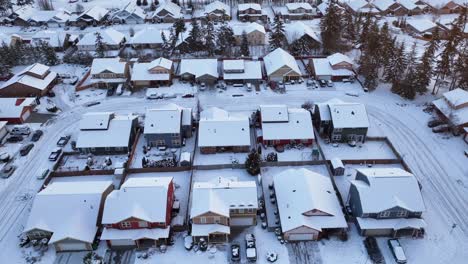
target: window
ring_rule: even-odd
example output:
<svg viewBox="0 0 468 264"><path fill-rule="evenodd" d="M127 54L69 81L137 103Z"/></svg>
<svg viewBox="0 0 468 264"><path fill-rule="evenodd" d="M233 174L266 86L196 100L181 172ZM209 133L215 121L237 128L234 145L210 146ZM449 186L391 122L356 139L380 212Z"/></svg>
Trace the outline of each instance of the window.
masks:
<svg viewBox="0 0 468 264"><path fill-rule="evenodd" d="M332 137L332 141L337 141L341 140L341 135L333 135Z"/></svg>
<svg viewBox="0 0 468 264"><path fill-rule="evenodd" d="M396 217L406 217L407 213L407 211L406 211L402 210L404 211L399 211L396 213Z"/></svg>
<svg viewBox="0 0 468 264"><path fill-rule="evenodd" d="M200 217L200 223L202 224L206 224L206 218L204 217Z"/></svg>
<svg viewBox="0 0 468 264"><path fill-rule="evenodd" d="M122 222L121 225L122 228L131 228L131 223L129 222Z"/></svg>
<svg viewBox="0 0 468 264"><path fill-rule="evenodd" d="M157 140L156 143L156 145L161 146L161 145L165 145L165 141L163 140Z"/></svg>
<svg viewBox="0 0 468 264"><path fill-rule="evenodd" d="M141 228L145 228L148 227L148 222L144 221L140 221L139 223L139 227Z"/></svg>
<svg viewBox="0 0 468 264"><path fill-rule="evenodd" d="M172 145L178 146L179 144L180 146L180 140L172 140Z"/></svg>
<svg viewBox="0 0 468 264"><path fill-rule="evenodd" d="M384 211L380 213L379 216L379 217L384 218L386 218L390 216L390 211Z"/></svg>
<svg viewBox="0 0 468 264"><path fill-rule="evenodd" d="M115 150L118 151L122 151L123 149L123 147L116 147Z"/></svg>
<svg viewBox="0 0 468 264"><path fill-rule="evenodd" d="M238 213L241 214L245 213L244 212L244 209L238 209Z"/></svg>
<svg viewBox="0 0 468 264"><path fill-rule="evenodd" d="M221 220L222 219L218 216L215 216L214 218L214 222L215 224L219 224Z"/></svg>
<svg viewBox="0 0 468 264"><path fill-rule="evenodd" d="M173 137L178 137L180 135L178 133L174 133L170 135Z"/></svg>
<svg viewBox="0 0 468 264"><path fill-rule="evenodd" d="M342 128L336 128L335 127L334 132L342 132Z"/></svg>
<svg viewBox="0 0 468 264"><path fill-rule="evenodd" d="M248 209L247 210L248 213L253 213L254 209L250 208Z"/></svg>

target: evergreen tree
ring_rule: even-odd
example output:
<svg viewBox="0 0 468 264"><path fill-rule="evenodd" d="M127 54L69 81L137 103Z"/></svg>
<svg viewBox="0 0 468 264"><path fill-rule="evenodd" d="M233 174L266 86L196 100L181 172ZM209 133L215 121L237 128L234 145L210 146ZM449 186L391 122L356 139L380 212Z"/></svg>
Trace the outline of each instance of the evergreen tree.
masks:
<svg viewBox="0 0 468 264"><path fill-rule="evenodd" d="M218 29L217 34L217 43L218 53L227 56L231 55L234 47L236 43L236 39L235 39L233 30L232 29L228 24L225 23Z"/></svg>
<svg viewBox="0 0 468 264"><path fill-rule="evenodd" d="M0 0L0 15L2 16L7 16L12 7L12 3L11 0Z"/></svg>
<svg viewBox="0 0 468 264"><path fill-rule="evenodd" d="M179 18L181 19L178 19L174 22L173 27L175 31L175 35L179 35L181 32L185 32L186 30L185 22L184 22L183 18Z"/></svg>
<svg viewBox="0 0 468 264"><path fill-rule="evenodd" d="M208 16L207 18L205 32L205 43L204 47L208 54L210 56L214 55L216 47L215 38L215 32L213 22Z"/></svg>
<svg viewBox="0 0 468 264"><path fill-rule="evenodd" d="M137 6L141 6L142 4L141 0L136 0L136 2Z"/></svg>
<svg viewBox="0 0 468 264"><path fill-rule="evenodd" d="M394 40L390 34L389 30L388 23L384 23L384 24L380 30L380 32L379 37L381 50L380 55L380 61L384 67L389 64L390 59L393 55L394 51Z"/></svg>
<svg viewBox="0 0 468 264"><path fill-rule="evenodd" d="M286 40L283 21L282 20L278 15L276 15L272 26L272 30L270 33L270 50L273 50L286 46L287 41Z"/></svg>
<svg viewBox="0 0 468 264"><path fill-rule="evenodd" d="M161 30L161 38L163 43L162 46L162 56L167 58L168 57L171 55L172 47L172 45L171 40L168 40L165 35L163 30L162 32ZM170 30L170 35L173 35L174 31L172 27Z"/></svg>
<svg viewBox="0 0 468 264"><path fill-rule="evenodd" d="M98 32L95 33L96 38L95 45L96 48L95 49L96 56L99 58L101 58L105 57L106 48L104 42L103 44L103 39L100 33Z"/></svg>
<svg viewBox="0 0 468 264"><path fill-rule="evenodd" d="M245 31L243 31L242 36L240 50L242 56L250 57L249 45L247 35Z"/></svg>
<svg viewBox="0 0 468 264"><path fill-rule="evenodd" d="M48 43L43 41L39 46L43 57L43 60L44 64L51 66L56 65L58 64L59 60L55 51L53 47L51 47Z"/></svg>
<svg viewBox="0 0 468 264"><path fill-rule="evenodd" d="M433 33L433 37L427 46L421 58L420 62L417 66L415 72L415 81L417 84L416 90L419 94L423 94L426 92L434 73L433 66L435 59L435 53L438 49L440 40L439 39L439 31L437 27Z"/></svg>
<svg viewBox="0 0 468 264"><path fill-rule="evenodd" d="M386 80L392 83L392 86L391 91L398 94L401 94L402 87L401 86L401 81L404 77L405 72L407 67L407 60L405 50L405 45L406 44L402 43L401 44L397 50L393 60L391 61L390 70L392 71L391 76Z"/></svg>
<svg viewBox="0 0 468 264"><path fill-rule="evenodd" d="M328 54L341 51L343 48L342 34L343 26L341 21L342 17L342 11L338 7L335 0L330 0L328 5L327 14L323 16L320 22L321 29L321 33L323 48L325 53Z"/></svg>
<svg viewBox="0 0 468 264"><path fill-rule="evenodd" d="M245 162L245 166L248 173L253 176L258 175L260 172L260 165L261 159L259 153L254 149L252 149L250 153L248 155Z"/></svg>
<svg viewBox="0 0 468 264"><path fill-rule="evenodd" d="M468 90L468 56L467 51L465 46L464 50L460 53L457 60L455 64L455 70L457 73L457 83L458 87L464 89L464 90Z"/></svg>
<svg viewBox="0 0 468 264"><path fill-rule="evenodd" d="M196 20L192 20L191 25L192 27L189 33L189 37L187 39L188 45L191 47L192 51L197 52L203 49L202 37L200 27L197 21Z"/></svg>
<svg viewBox="0 0 468 264"><path fill-rule="evenodd" d="M416 43L414 43L410 52L407 57L407 67L404 79L401 81L400 86L398 91L397 91L399 95L403 97L411 100L415 98L416 93L418 84L416 81L416 67L417 63L416 52Z"/></svg>
<svg viewBox="0 0 468 264"><path fill-rule="evenodd" d="M357 38L357 21L350 12L343 12L343 21L344 23L343 28L344 26L343 33L343 38L354 44L356 42Z"/></svg>
<svg viewBox="0 0 468 264"><path fill-rule="evenodd" d="M142 3L143 6L148 6L148 1L147 0L143 0Z"/></svg>
<svg viewBox="0 0 468 264"><path fill-rule="evenodd" d="M359 73L365 78L364 82L364 86L371 90L373 90L377 87L378 83L378 71L380 67L380 59L378 51L380 49L379 36L379 28L376 22L370 28L368 34L369 39L366 41L366 45L361 45L361 50L362 54L360 60L360 64Z"/></svg>

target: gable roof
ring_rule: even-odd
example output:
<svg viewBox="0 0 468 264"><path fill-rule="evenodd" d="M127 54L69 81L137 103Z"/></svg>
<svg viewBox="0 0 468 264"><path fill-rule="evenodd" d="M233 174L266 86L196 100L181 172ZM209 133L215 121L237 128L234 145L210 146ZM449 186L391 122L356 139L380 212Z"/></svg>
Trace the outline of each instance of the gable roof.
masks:
<svg viewBox="0 0 468 264"><path fill-rule="evenodd" d="M84 35L82 39L80 39L77 45L81 45L82 46L87 45L96 45L96 33L99 32L102 38L102 43L109 45L118 45L124 41L126 36L122 33L112 28L108 28L100 31L90 32Z"/></svg>
<svg viewBox="0 0 468 264"><path fill-rule="evenodd" d="M294 22L286 24L285 27L285 34L287 39L290 44L296 40L301 38L306 35L313 39L319 43L321 43L321 39L318 36L312 29L311 27L299 21Z"/></svg>
<svg viewBox="0 0 468 264"><path fill-rule="evenodd" d="M262 79L262 70L261 61L235 60L223 60L223 80L251 80L255 79L259 80ZM225 70L230 68L228 67L240 67L244 71L241 73L226 72ZM242 66L238 65L242 64Z"/></svg>
<svg viewBox="0 0 468 264"><path fill-rule="evenodd" d="M30 72L34 74L41 75L45 74L51 68L47 66L39 63L35 63L27 67L22 71L15 75L2 85L0 89L5 88L15 83L19 83L23 85L29 86L39 90L43 90L47 88L57 77L57 73L50 71L43 79L32 76L26 73Z"/></svg>
<svg viewBox="0 0 468 264"><path fill-rule="evenodd" d="M262 123L271 122L286 122L289 120L288 111L288 107L285 105L260 105L260 109L261 119Z"/></svg>
<svg viewBox="0 0 468 264"><path fill-rule="evenodd" d="M218 68L218 64L217 59L182 59L180 63L180 75L187 74L187 73L195 76L195 78L198 78L205 75L213 76L213 77L217 78L219 77Z"/></svg>
<svg viewBox="0 0 468 264"><path fill-rule="evenodd" d="M301 72L297 63L294 57L287 52L285 51L281 48L278 48L268 54L263 58L267 74L270 75L277 71L278 70L282 67L285 66L289 67L292 71L300 75L302 73Z"/></svg>
<svg viewBox="0 0 468 264"><path fill-rule="evenodd" d="M356 179L350 182L355 187L358 192L360 197L360 201L363 213L378 213L396 207L400 207L412 212L420 212L425 211L425 207L419 187L417 179L410 173L399 168L366 168L362 169L357 169Z"/></svg>
<svg viewBox="0 0 468 264"><path fill-rule="evenodd" d="M109 10L100 6L94 6L92 7L83 13L77 18L80 19L84 19L85 16L88 16L92 18L93 20L100 21L109 13Z"/></svg>
<svg viewBox="0 0 468 264"><path fill-rule="evenodd" d="M423 33L431 30L437 27L437 25L431 21L427 19L410 19L406 21L406 23L415 29L420 33Z"/></svg>
<svg viewBox="0 0 468 264"><path fill-rule="evenodd" d="M250 22L252 23L244 23L231 25L235 36L241 36L245 30L247 35L248 34L256 31L260 32L264 34L266 33L264 26L255 22Z"/></svg>
<svg viewBox="0 0 468 264"><path fill-rule="evenodd" d="M308 3L304 2L295 2L293 3L286 3L286 6L288 10L295 10L300 8L308 10L312 10L312 6Z"/></svg>
<svg viewBox="0 0 468 264"><path fill-rule="evenodd" d="M133 15L142 19L144 19L147 17L146 16L145 12L142 7L138 6L135 2L130 1L121 7L121 9L114 14L114 17L124 18L124 19ZM123 16L123 14L128 14L127 16Z"/></svg>
<svg viewBox="0 0 468 264"><path fill-rule="evenodd" d="M172 17L177 18L182 17L181 11L181 7L171 1L165 1L165 3L160 5L155 11L153 15L153 17L159 17L158 13L164 10L166 10Z"/></svg>
<svg viewBox="0 0 468 264"><path fill-rule="evenodd" d="M180 133L181 128L182 110L178 107L174 108L174 107L169 106L167 107L163 107L156 109L149 109L146 111L144 127L144 134L169 134Z"/></svg>
<svg viewBox="0 0 468 264"><path fill-rule="evenodd" d="M168 39L170 34L168 30L163 30L158 28L150 27L146 27L141 30L137 31L134 35L128 42L130 44L163 44L162 34L164 34L167 40Z"/></svg>
<svg viewBox="0 0 468 264"><path fill-rule="evenodd" d="M171 60L161 57L150 62L150 63L148 66L148 70L152 69L156 67L162 67L162 68L170 70L172 67L173 62Z"/></svg>
<svg viewBox="0 0 468 264"><path fill-rule="evenodd" d="M0 118L20 118L23 113L24 108L29 106L33 106L35 103L35 98L0 98Z"/></svg>
<svg viewBox="0 0 468 264"><path fill-rule="evenodd" d="M345 63L353 64L353 61L347 56L341 53L335 53L327 57L328 60L331 66L333 66L342 62L347 62Z"/></svg>
<svg viewBox="0 0 468 264"><path fill-rule="evenodd" d="M419 7L416 5L414 0L397 0L398 3L403 7L411 11L415 9Z"/></svg>
<svg viewBox="0 0 468 264"><path fill-rule="evenodd" d="M274 183L282 231L285 232L304 226L320 231L326 228L346 228L347 224L333 186L329 177L328 177L303 168L299 169L288 169L280 173L273 176ZM309 212L319 212L326 215L312 215L310 216L304 215Z"/></svg>
<svg viewBox="0 0 468 264"><path fill-rule="evenodd" d="M162 222L166 222L166 214L168 193L170 184L172 183L173 177L130 177L124 182L119 190L115 190L110 193L106 199L104 209L102 221L103 224L112 224L120 222L133 217L142 220L153 223Z"/></svg>
<svg viewBox="0 0 468 264"><path fill-rule="evenodd" d="M289 108L285 113L288 117L288 120L285 122L266 122L262 120L262 132L263 140L285 140L292 139L299 140L314 139L314 133L311 116L310 112L306 110L301 108L293 109Z"/></svg>
<svg viewBox="0 0 468 264"><path fill-rule="evenodd" d="M219 1L215 1L211 3L207 5L206 5L204 10L206 14L209 14L217 10L222 11L227 15L230 15L230 7L224 3L223 3Z"/></svg>
<svg viewBox="0 0 468 264"><path fill-rule="evenodd" d="M260 4L254 3L245 3L241 4L238 4L238 10L240 11L244 11L249 9L253 9L259 11L263 10L262 9Z"/></svg>
<svg viewBox="0 0 468 264"><path fill-rule="evenodd" d="M444 93L442 98L433 101L434 106L447 118L450 120L451 124L456 126L461 125L468 124L468 92L458 88L457 89Z"/></svg>
<svg viewBox="0 0 468 264"><path fill-rule="evenodd" d="M346 103L342 104L329 104L330 113L334 128L369 128L369 122L366 109L364 105L359 103Z"/></svg>
<svg viewBox="0 0 468 264"><path fill-rule="evenodd" d="M117 74L121 74L125 73L126 66L126 62L120 61L120 58L116 57L117 58L97 58L93 59L92 65L91 68L91 74L98 74L107 71Z"/></svg>

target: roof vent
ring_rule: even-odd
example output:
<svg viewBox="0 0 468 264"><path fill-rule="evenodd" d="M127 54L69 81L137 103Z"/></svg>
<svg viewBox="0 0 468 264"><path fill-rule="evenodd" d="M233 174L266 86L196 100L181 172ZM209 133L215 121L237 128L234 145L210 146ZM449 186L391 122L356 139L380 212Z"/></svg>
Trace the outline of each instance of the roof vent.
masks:
<svg viewBox="0 0 468 264"><path fill-rule="evenodd" d="M351 113L353 116L355 114L353 110Z"/></svg>
<svg viewBox="0 0 468 264"><path fill-rule="evenodd" d="M296 192L295 188L293 191L292 189L292 192Z"/></svg>
<svg viewBox="0 0 468 264"><path fill-rule="evenodd" d="M330 194L332 193L328 190L327 189L327 193L331 193Z"/></svg>
<svg viewBox="0 0 468 264"><path fill-rule="evenodd" d="M288 219L291 219L291 216L288 216Z"/></svg>
<svg viewBox="0 0 468 264"><path fill-rule="evenodd" d="M243 131L244 131L244 128L240 129Z"/></svg>

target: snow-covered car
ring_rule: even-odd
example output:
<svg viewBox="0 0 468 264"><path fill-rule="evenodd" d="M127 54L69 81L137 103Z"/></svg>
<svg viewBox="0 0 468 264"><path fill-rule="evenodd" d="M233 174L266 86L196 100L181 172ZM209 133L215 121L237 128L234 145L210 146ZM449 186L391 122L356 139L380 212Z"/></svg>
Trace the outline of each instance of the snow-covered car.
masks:
<svg viewBox="0 0 468 264"><path fill-rule="evenodd" d="M31 130L29 126L22 125L24 126L17 126L13 127L13 128L10 132L11 135L29 135L31 132Z"/></svg>
<svg viewBox="0 0 468 264"><path fill-rule="evenodd" d="M311 87L315 86L316 82L315 84L315 80L310 79L306 81L306 85L307 87Z"/></svg>
<svg viewBox="0 0 468 264"><path fill-rule="evenodd" d="M68 142L70 138L70 136L68 135L66 136L64 136L60 137L60 138L57 142L57 146L63 147L66 146L66 145Z"/></svg>
<svg viewBox="0 0 468 264"><path fill-rule="evenodd" d="M444 125L440 125L432 128L432 132L437 133L448 132L450 128L451 127L447 124L442 124Z"/></svg>
<svg viewBox="0 0 468 264"><path fill-rule="evenodd" d="M51 152L48 158L50 162L51 161L57 161L57 160L60 155L62 151L62 149L61 148L57 148Z"/></svg>
<svg viewBox="0 0 468 264"><path fill-rule="evenodd" d="M206 89L206 85L203 81L201 84L200 82L199 89L201 91L207 90Z"/></svg>
<svg viewBox="0 0 468 264"><path fill-rule="evenodd" d="M276 252L270 251L269 251L266 256L267 260L268 261L272 263L277 261L278 258L278 254Z"/></svg>
<svg viewBox="0 0 468 264"><path fill-rule="evenodd" d="M240 261L240 244L235 242L231 244L231 260L232 262L236 262Z"/></svg>
<svg viewBox="0 0 468 264"><path fill-rule="evenodd" d="M329 87L333 87L333 82L330 80L327 81L327 86Z"/></svg>
<svg viewBox="0 0 468 264"><path fill-rule="evenodd" d="M4 166L2 170L0 172L1 177L4 178L8 178L12 175L16 168L15 166L11 165L7 165L5 166Z"/></svg>
<svg viewBox="0 0 468 264"><path fill-rule="evenodd" d="M388 245L397 263L402 264L407 263L407 259L403 249L398 239L389 239L388 241Z"/></svg>
<svg viewBox="0 0 468 264"><path fill-rule="evenodd" d="M322 79L323 80L319 80L319 83L321 87L325 87L327 84L327 82L326 81Z"/></svg>
<svg viewBox="0 0 468 264"><path fill-rule="evenodd" d="M100 104L100 102L98 101L92 101L94 102L89 102L83 105L86 107L89 107Z"/></svg>
<svg viewBox="0 0 468 264"><path fill-rule="evenodd" d="M43 131L41 130L36 130L33 134L31 140L31 141L36 142L40 139L43 134Z"/></svg>
<svg viewBox="0 0 468 264"><path fill-rule="evenodd" d="M20 135L13 135L9 137L8 137L6 141L10 143L14 143L19 142L23 140L23 137Z"/></svg>
<svg viewBox="0 0 468 264"><path fill-rule="evenodd" d="M246 252L247 260L250 262L255 262L257 259L256 244L255 237L254 235L249 233L245 235L246 248Z"/></svg>
<svg viewBox="0 0 468 264"><path fill-rule="evenodd" d="M191 250L193 247L193 240L192 236L188 236L184 237L184 246L186 250Z"/></svg>
<svg viewBox="0 0 468 264"><path fill-rule="evenodd" d="M7 162L9 161L11 156L10 155L9 153L5 152L1 153L0 154L0 162Z"/></svg>

